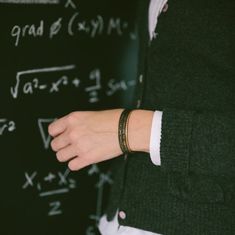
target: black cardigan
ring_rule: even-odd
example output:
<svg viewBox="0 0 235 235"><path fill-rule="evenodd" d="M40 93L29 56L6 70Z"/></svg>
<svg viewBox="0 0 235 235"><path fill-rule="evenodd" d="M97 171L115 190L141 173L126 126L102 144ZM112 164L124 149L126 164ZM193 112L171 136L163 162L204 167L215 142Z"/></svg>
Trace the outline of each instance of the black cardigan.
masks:
<svg viewBox="0 0 235 235"><path fill-rule="evenodd" d="M148 0L140 0L138 25L140 34L139 75L143 75L144 82L138 81L134 102L141 103L142 109L163 111L161 143L161 166L155 166L147 153L138 153L130 154L127 159L120 157L113 162L114 181L107 210L108 220L112 220L117 208L127 213L125 219L118 218L120 224L167 235L230 235L235 234L235 111L234 44L235 0L169 0L169 8L167 12L160 15L156 32L156 37L150 44L148 33Z"/></svg>

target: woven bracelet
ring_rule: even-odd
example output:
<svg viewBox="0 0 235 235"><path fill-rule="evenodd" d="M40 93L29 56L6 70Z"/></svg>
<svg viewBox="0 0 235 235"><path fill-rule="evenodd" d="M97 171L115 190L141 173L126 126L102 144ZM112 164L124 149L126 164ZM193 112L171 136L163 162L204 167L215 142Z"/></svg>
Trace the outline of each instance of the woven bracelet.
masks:
<svg viewBox="0 0 235 235"><path fill-rule="evenodd" d="M128 125L129 115L132 111L133 110L125 109L121 114L119 121L118 134L119 140L119 144L121 149L123 153L128 153L132 152L129 146L128 139Z"/></svg>

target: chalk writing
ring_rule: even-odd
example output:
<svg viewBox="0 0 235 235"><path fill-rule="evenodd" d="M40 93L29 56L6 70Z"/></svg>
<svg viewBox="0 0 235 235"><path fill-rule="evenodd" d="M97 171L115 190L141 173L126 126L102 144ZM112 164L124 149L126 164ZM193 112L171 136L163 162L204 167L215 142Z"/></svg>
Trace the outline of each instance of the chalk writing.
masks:
<svg viewBox="0 0 235 235"><path fill-rule="evenodd" d="M96 68L90 71L87 79L80 80L78 74L68 74L77 67L74 65L68 65L66 66L56 67L36 69L18 72L16 75L16 84L9 89L13 98L16 99L23 95L34 95L37 91L37 94L41 93L54 94L62 91L62 89L67 87L75 89L82 89L82 92L88 93L88 103L95 103L100 101L99 94L102 90L106 96L111 96L120 91L127 91L136 84L135 80L126 81L124 80L119 81L114 79L113 78L109 80L103 85L102 84L102 78L100 69ZM43 76L44 73L48 76ZM50 81L53 79L55 81ZM62 73L62 75L58 74Z"/></svg>
<svg viewBox="0 0 235 235"><path fill-rule="evenodd" d="M60 209L61 205L61 202L59 201L53 201L55 202L51 202L49 203L50 209L49 213L48 211L48 216L52 216L62 214L62 210Z"/></svg>
<svg viewBox="0 0 235 235"><path fill-rule="evenodd" d="M76 9L77 8L75 3L71 0L67 0L65 4L65 8L71 8Z"/></svg>
<svg viewBox="0 0 235 235"><path fill-rule="evenodd" d="M95 228L94 226L89 226L86 231L86 235L96 235Z"/></svg>
<svg viewBox="0 0 235 235"><path fill-rule="evenodd" d="M43 119L39 118L38 121L38 125L39 129L43 142L44 148L47 149L48 149L50 145L51 137L48 133L48 128L49 124L55 120L56 119Z"/></svg>
<svg viewBox="0 0 235 235"><path fill-rule="evenodd" d="M58 171L53 173L51 172L44 176L40 176L40 174L36 171L31 172L33 173L26 172L24 173L25 179L25 181L21 188L24 190L35 189L38 193L39 198L51 197L70 193L71 190L76 188L77 184L76 180L70 177L69 176L70 169L66 169L65 172ZM61 202L59 201L53 201L49 203L50 210L49 208L48 216L52 216L62 214Z"/></svg>
<svg viewBox="0 0 235 235"><path fill-rule="evenodd" d="M26 176L25 177L26 180L23 186L21 187L24 189L25 189L29 186L32 186L33 188L34 184L33 181L37 174L36 170L35 172L34 172L31 174L29 175L26 171L24 175Z"/></svg>
<svg viewBox="0 0 235 235"><path fill-rule="evenodd" d="M114 18L114 17L109 18L108 21L105 21L103 16L99 15L97 15L93 18L87 21L79 19L79 13L75 12L70 18L67 29L68 30L68 34L71 36L75 35L77 33L81 33L81 32L87 35L92 38L94 38L99 35L108 35L114 34L121 37L128 28L129 27L128 22L123 20L119 17Z"/></svg>
<svg viewBox="0 0 235 235"><path fill-rule="evenodd" d="M50 29L49 38L51 39L60 32L60 31L62 27L62 22L61 24L62 18L63 17L59 17L56 21L51 24Z"/></svg>
<svg viewBox="0 0 235 235"><path fill-rule="evenodd" d="M14 121L10 121L6 119L0 119L0 135L3 135L5 131L6 132L11 132L15 131L16 127L16 125Z"/></svg>
<svg viewBox="0 0 235 235"><path fill-rule="evenodd" d="M66 229L62 223L60 227L56 221L65 221L74 217L77 224L81 223L81 228L75 229L80 235L79 229L85 230L80 234L93 235L97 235L97 225L104 208L106 190L113 183L110 172L99 167L95 164L87 168L87 175L74 173L70 173L69 169L61 169L62 165L57 162L55 154L50 149L51 137L48 133L48 125L56 119L58 108L61 115L71 109L81 108L86 109L103 107L113 105L117 105L124 92L128 93L130 88L135 86L135 81L128 81L131 69L115 73L116 69L121 70L124 63L119 63L116 59L124 60L121 46L125 43L128 47L127 55L131 54L128 40L136 40L136 34L132 29L130 22L130 13L125 19L126 10L118 13L117 9L113 10L103 1L87 7L87 1L65 0L0 0L3 36L2 34L2 71L1 88L3 97L3 115L0 119L0 134L4 147L3 151L8 153L7 164L15 155L17 166L7 188L9 192L17 192L17 195L7 195L7 202L9 214L13 214L21 209L26 210L23 220L28 222L28 227L34 232L34 226L31 220L38 217L40 224L52 224L55 233L59 233ZM48 229L42 226L36 231ZM111 99L117 93L117 98ZM90 224L85 225L85 220ZM42 6L34 6L39 3ZM114 64L112 58L116 58ZM7 6L2 4L13 4ZM45 6L51 4L56 6ZM8 146L15 146L13 149Z"/></svg>
<svg viewBox="0 0 235 235"><path fill-rule="evenodd" d="M99 91L102 87L101 86L101 77L100 70L98 69L94 69L96 70L91 71L89 77L89 78L91 81L95 81L95 84L86 88L85 87L85 91L89 93L90 96L89 101L90 103L94 103L99 101L98 94L98 89Z"/></svg>
<svg viewBox="0 0 235 235"><path fill-rule="evenodd" d="M23 75L30 75L48 73L62 72L71 70L75 69L76 66L74 65L65 65L67 66L62 66L45 68L35 69L23 71L18 72L16 75L16 82L15 86L10 88L10 90L12 97L16 99L18 97L19 89L21 84L21 80L26 76ZM46 84L39 84L39 80L38 78L34 78L32 82L24 83L22 89L22 90L24 94L33 94L34 90L36 89L40 90L44 90L48 88L48 85ZM56 89L57 91L58 87L61 83L61 82L56 82L57 85L53 84L51 84L50 91L51 92L52 87L57 87L56 88ZM63 80L65 80L65 78L59 78L60 81ZM65 84L66 83L62 84L65 85ZM54 88L52 89L54 90L55 88Z"/></svg>
<svg viewBox="0 0 235 235"><path fill-rule="evenodd" d="M108 90L106 91L106 95L109 96L111 96L118 91L123 90L127 90L131 87L132 87L136 85L136 81L135 80L125 81L124 80L120 81L116 81L115 79L112 79L108 81Z"/></svg>
<svg viewBox="0 0 235 235"><path fill-rule="evenodd" d="M96 184L95 187L96 187L98 192L96 208L96 213L91 215L90 214L90 219L95 220L96 224L97 224L101 216L102 210L102 205L103 193L104 185L107 184L111 185L113 182L111 178L111 172L103 173L100 170L96 164L93 164L88 172L88 175L91 176L97 174L99 175L99 180Z"/></svg>
<svg viewBox="0 0 235 235"><path fill-rule="evenodd" d="M74 189L77 188L77 180L69 176L70 170L67 168L64 172L60 171L54 172L49 172L45 175L40 174L37 170L30 173L28 172L24 172L24 182L21 188L30 192L33 189L37 191L39 198L52 198L56 196L60 196L68 194ZM95 187L97 190L97 195L96 210L95 214L89 216L90 219L96 222L96 226L102 214L103 192L105 185L111 185L113 182L111 178L111 173L109 172L104 173L100 169L97 164L93 164L87 171L87 175L91 177L94 176L98 176L98 181L96 182ZM58 215L63 214L63 206L60 200L56 199L58 200L48 202L49 208L47 214L49 216L54 216ZM87 234L92 234L92 232L95 227L90 226L87 230Z"/></svg>
<svg viewBox="0 0 235 235"><path fill-rule="evenodd" d="M102 217L102 212L103 204L102 206L103 200L103 192L105 185L109 185L113 184L113 181L111 177L111 172L102 173L97 164L93 164L88 171L88 174L89 176L98 175L99 179L97 183L95 185L96 190L97 188L97 193L96 210L95 214L92 214L88 217L93 221L95 221L95 225L91 226L88 227L86 231L86 235L96 235L96 231L101 215Z"/></svg>
<svg viewBox="0 0 235 235"><path fill-rule="evenodd" d="M16 4L59 4L60 2L60 0L0 0L0 3Z"/></svg>
<svg viewBox="0 0 235 235"><path fill-rule="evenodd" d="M135 32L130 31L129 23L119 17L111 17L105 20L102 15L97 15L92 18L88 20L80 19L80 13L76 11L76 12L71 15L65 18L60 16L52 21L53 22L48 22L44 19L42 19L37 22L30 23L23 25L14 25L11 29L11 36L14 40L14 44L17 48L24 38L38 38L43 37L47 38L52 39L61 33L67 32L67 36L75 36L79 34L83 34L87 36L92 39L96 38L98 36L109 36L114 35L120 37L124 35L129 35L130 39L135 40L136 38ZM77 7L71 2L65 6L71 6L72 8Z"/></svg>
<svg viewBox="0 0 235 235"><path fill-rule="evenodd" d="M38 25L34 24L29 25L25 25L22 27L18 26L20 25L16 25L12 28L11 32L11 36L14 37L15 37L15 46L18 46L19 44L20 38L26 37L27 36L38 37L42 37L44 33L44 22L45 21L41 20Z"/></svg>

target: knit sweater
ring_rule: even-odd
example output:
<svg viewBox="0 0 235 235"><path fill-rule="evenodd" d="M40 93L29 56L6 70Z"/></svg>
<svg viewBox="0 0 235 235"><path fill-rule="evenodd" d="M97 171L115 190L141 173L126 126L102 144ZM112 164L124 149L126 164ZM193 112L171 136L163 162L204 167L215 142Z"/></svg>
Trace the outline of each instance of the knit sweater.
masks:
<svg viewBox="0 0 235 235"><path fill-rule="evenodd" d="M113 170L114 180L106 213L109 221L113 218L118 208L125 212L125 218L118 218L120 224L166 235L230 235L235 234L235 112L234 49L233 44L235 40L233 27L235 4L234 0L170 0L168 11L162 14L159 20L155 39L149 44L147 15L149 2L145 0L140 0L138 15L139 41L139 75L143 75L143 82L137 84L134 102L141 104L140 108L148 110L158 110L163 111L160 156L161 154L161 166L153 165L148 154L139 152L129 154L127 158L121 157L113 161Z"/></svg>

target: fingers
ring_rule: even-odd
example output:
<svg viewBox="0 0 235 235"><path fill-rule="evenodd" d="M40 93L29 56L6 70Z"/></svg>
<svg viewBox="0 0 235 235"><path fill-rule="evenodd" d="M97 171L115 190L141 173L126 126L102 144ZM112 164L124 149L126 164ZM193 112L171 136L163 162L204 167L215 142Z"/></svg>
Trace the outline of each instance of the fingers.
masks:
<svg viewBox="0 0 235 235"><path fill-rule="evenodd" d="M93 163L88 157L84 156L80 157L77 152L75 148L71 145L69 145L69 146L57 152L57 157L58 161L62 162L66 162L69 161L68 166L71 171L79 170Z"/></svg>
<svg viewBox="0 0 235 235"><path fill-rule="evenodd" d="M57 152L56 156L57 156L58 161L63 162L65 162L77 156L78 154L76 150L77 149L73 147L75 146L70 145L68 146L65 148L64 148Z"/></svg>
<svg viewBox="0 0 235 235"><path fill-rule="evenodd" d="M65 148L68 144L69 146L69 139L67 134L65 133L62 134L54 138L54 140L52 140L51 145L52 149L57 152L58 151L61 149Z"/></svg>
<svg viewBox="0 0 235 235"><path fill-rule="evenodd" d="M68 166L71 171L74 171L79 170L91 164L86 158L76 157L78 158L75 158L69 162Z"/></svg>
<svg viewBox="0 0 235 235"><path fill-rule="evenodd" d="M66 130L67 124L66 119L67 121L67 116L65 116L55 121L49 125L48 130L49 134L53 137L54 137L60 134Z"/></svg>

